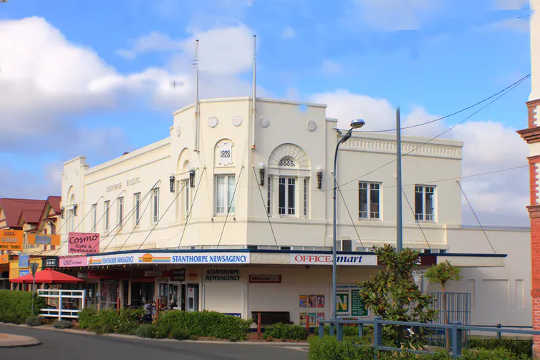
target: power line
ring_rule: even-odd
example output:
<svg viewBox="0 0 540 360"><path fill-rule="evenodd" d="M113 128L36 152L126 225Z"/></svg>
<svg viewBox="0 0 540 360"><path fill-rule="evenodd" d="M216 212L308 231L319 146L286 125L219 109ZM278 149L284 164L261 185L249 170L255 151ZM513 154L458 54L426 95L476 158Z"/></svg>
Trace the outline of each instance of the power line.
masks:
<svg viewBox="0 0 540 360"><path fill-rule="evenodd" d="M405 198L410 210L411 210L411 213L415 220L415 222L425 241L429 249L431 249L431 246L426 236L424 231L416 217L411 204L405 191L403 191L403 194Z"/></svg>
<svg viewBox="0 0 540 360"><path fill-rule="evenodd" d="M354 229L358 239L363 249L365 247L361 239L355 224L346 201L339 187L337 187L337 189L342 199L346 209L352 225Z"/></svg>
<svg viewBox="0 0 540 360"><path fill-rule="evenodd" d="M426 121L422 123L406 126L399 128L402 130L428 125L454 116L471 109L494 98L517 85L519 85L521 82L530 77L530 73L525 75L524 75L516 81L493 94L483 99L465 107L451 113L432 120ZM364 133L378 133L391 132L396 131L396 127L392 129L374 130L358 131Z"/></svg>
<svg viewBox="0 0 540 360"><path fill-rule="evenodd" d="M227 223L228 218L230 213L231 205L234 201L237 189L238 184L240 180L244 167L242 166L237 180L235 186L231 202L227 202L227 211L225 220L223 225L221 231L218 241L217 247L219 247L222 237L225 228Z"/></svg>
<svg viewBox="0 0 540 360"><path fill-rule="evenodd" d="M519 85L519 83L514 83L511 88L506 88L505 92L501 93L486 104L460 121L454 124L447 129L440 133L434 136L427 141L423 143L418 145L403 155L408 155L416 151L429 144L439 137L451 131L458 125L468 120L490 105L498 100L505 95L510 91ZM361 179L366 176L375 172L380 169L385 167L391 164L397 160L394 158L373 169L356 178L344 183L340 185L340 187L344 186ZM329 189L325 190L328 191Z"/></svg>
<svg viewBox="0 0 540 360"><path fill-rule="evenodd" d="M188 214L187 214L185 223L182 232L177 248L180 248L185 232L186 229L192 214L192 210L197 197L198 191L204 174L206 170L206 166L199 177L199 181L192 201L191 204Z"/></svg>
<svg viewBox="0 0 540 360"><path fill-rule="evenodd" d="M258 189L260 196L261 201L267 218L267 221L271 230L276 246L278 246L278 244L276 236L270 219L269 212L264 202L264 199L259 182L257 182L257 178L255 170L255 167L252 167L256 183L257 183ZM270 181L269 179L267 186L271 186Z"/></svg>

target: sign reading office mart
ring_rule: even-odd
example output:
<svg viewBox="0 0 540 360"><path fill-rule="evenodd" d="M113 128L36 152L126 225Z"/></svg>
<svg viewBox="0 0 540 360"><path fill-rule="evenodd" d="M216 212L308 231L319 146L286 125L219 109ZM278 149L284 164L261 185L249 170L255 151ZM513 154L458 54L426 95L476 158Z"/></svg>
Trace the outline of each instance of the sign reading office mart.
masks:
<svg viewBox="0 0 540 360"><path fill-rule="evenodd" d="M99 252L99 245L100 233L86 233L70 232L68 239L68 254L90 254Z"/></svg>
<svg viewBox="0 0 540 360"><path fill-rule="evenodd" d="M150 253L128 253L109 255L100 255L88 256L88 266L116 265L129 264L147 264L151 263L156 264L246 264L250 263L250 254L238 252L206 252L196 253L198 252L182 253L152 252Z"/></svg>
<svg viewBox="0 0 540 360"><path fill-rule="evenodd" d="M22 230L0 230L0 250L23 250L23 239L24 235Z"/></svg>
<svg viewBox="0 0 540 360"><path fill-rule="evenodd" d="M336 261L337 265L370 266L377 266L377 257L374 253L373 255L369 254L356 255L346 254L337 254ZM291 254L290 261L291 264L311 265L332 265L332 255L320 254Z"/></svg>

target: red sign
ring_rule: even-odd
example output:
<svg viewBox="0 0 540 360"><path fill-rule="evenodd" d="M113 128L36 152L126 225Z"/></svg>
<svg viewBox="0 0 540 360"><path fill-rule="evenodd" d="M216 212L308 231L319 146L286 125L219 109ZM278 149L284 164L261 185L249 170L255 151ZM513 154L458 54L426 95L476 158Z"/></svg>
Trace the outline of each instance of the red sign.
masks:
<svg viewBox="0 0 540 360"><path fill-rule="evenodd" d="M70 232L68 240L68 253L73 254L90 254L99 252L99 245L100 233L82 233Z"/></svg>

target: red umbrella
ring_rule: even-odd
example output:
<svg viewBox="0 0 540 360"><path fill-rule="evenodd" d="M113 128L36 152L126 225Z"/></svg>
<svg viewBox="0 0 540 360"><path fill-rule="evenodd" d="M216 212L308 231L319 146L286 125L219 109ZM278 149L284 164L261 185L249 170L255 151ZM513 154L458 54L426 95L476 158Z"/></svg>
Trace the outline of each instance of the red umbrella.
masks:
<svg viewBox="0 0 540 360"><path fill-rule="evenodd" d="M84 280L47 268L36 273L35 276L35 283L73 283L83 282ZM28 284L33 282L33 278L31 273L9 281L16 283L24 283Z"/></svg>

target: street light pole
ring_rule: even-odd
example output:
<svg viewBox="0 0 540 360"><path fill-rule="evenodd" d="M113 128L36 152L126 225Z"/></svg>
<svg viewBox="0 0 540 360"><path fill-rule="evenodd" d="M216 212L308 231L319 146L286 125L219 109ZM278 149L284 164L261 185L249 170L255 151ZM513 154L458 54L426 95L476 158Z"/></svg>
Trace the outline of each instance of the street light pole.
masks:
<svg viewBox="0 0 540 360"><path fill-rule="evenodd" d="M337 254L336 250L337 244L337 221L336 223L337 215L337 166L338 152L340 145L348 140L352 135L353 129L361 128L366 123L360 119L351 121L351 127L346 134L341 137L336 145L334 157L333 178L333 234L332 259L332 317L331 315L332 323L331 330L335 326L337 326L337 285L336 281L337 265Z"/></svg>

